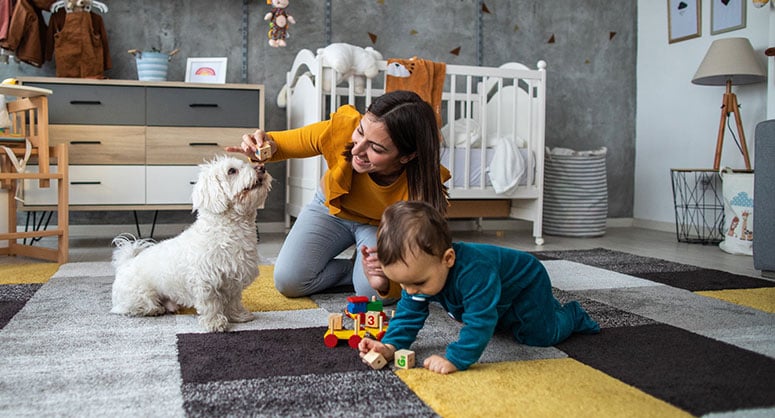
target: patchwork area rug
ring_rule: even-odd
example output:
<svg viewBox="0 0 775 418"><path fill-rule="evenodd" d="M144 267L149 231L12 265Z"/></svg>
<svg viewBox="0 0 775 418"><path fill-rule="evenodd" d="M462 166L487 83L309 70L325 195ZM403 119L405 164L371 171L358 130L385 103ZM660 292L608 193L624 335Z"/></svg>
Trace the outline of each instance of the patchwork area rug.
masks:
<svg viewBox="0 0 775 418"><path fill-rule="evenodd" d="M539 348L518 345L506 335L495 335L479 363L467 371L442 377L420 368L371 370L346 343L330 349L322 343L329 312L342 312L347 293L328 294L292 300L280 296L272 287L272 266L261 266L261 276L246 292L245 301L257 318L224 334L203 333L193 313L149 318L131 318L109 314L113 271L108 263L37 264L0 270L0 416L284 416L437 416L450 417L505 416L669 417L676 416L775 416L775 282L603 249L535 253L545 263L560 301L578 300L603 327L599 335L576 335L555 347ZM435 306L414 347L418 364L456 339L460 325Z"/></svg>

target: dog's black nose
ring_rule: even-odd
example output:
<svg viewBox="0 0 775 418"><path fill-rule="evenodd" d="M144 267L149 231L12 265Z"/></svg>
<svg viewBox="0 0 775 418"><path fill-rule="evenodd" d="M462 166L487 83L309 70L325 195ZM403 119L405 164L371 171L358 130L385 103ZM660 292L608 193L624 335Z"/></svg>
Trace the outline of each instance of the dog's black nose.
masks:
<svg viewBox="0 0 775 418"><path fill-rule="evenodd" d="M266 172L266 170L264 164L259 164L254 167L255 169L258 174L265 174Z"/></svg>

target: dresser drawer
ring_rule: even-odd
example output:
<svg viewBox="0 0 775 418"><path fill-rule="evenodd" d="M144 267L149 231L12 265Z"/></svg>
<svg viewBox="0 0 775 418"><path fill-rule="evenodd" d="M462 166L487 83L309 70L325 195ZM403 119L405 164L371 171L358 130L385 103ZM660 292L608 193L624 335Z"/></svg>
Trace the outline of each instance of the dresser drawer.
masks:
<svg viewBox="0 0 775 418"><path fill-rule="evenodd" d="M241 142L242 135L254 131L250 129L236 128L182 128L160 127L147 127L146 132L146 163L150 165L196 165L210 159L219 154L228 154L222 149L227 146L238 146Z"/></svg>
<svg viewBox="0 0 775 418"><path fill-rule="evenodd" d="M104 205L145 204L145 166L79 166L69 166L69 205ZM56 205L56 187L44 188L39 188L37 180L24 180L24 204L28 206L33 205ZM31 172L37 172L37 166L32 166L27 168ZM52 171L56 171L56 167L52 165Z"/></svg>
<svg viewBox="0 0 775 418"><path fill-rule="evenodd" d="M145 126L106 126L84 125L49 125L50 144L68 143L68 147L70 164L78 165L99 164L114 164L118 162L127 165L137 164L141 165L145 164Z"/></svg>
<svg viewBox="0 0 775 418"><path fill-rule="evenodd" d="M146 118L148 126L190 126L213 127L242 127L255 129L259 127L261 99L261 90L254 90L178 87L161 87L149 86L146 90Z"/></svg>
<svg viewBox="0 0 775 418"><path fill-rule="evenodd" d="M199 166L148 166L146 170L147 181L146 192L146 196L147 204L153 205L158 204L192 204L191 196L194 184L198 178L199 170Z"/></svg>
<svg viewBox="0 0 775 418"><path fill-rule="evenodd" d="M141 86L88 85L26 82L25 85L50 89L54 93L49 96L49 124L132 125L145 125L145 88Z"/></svg>

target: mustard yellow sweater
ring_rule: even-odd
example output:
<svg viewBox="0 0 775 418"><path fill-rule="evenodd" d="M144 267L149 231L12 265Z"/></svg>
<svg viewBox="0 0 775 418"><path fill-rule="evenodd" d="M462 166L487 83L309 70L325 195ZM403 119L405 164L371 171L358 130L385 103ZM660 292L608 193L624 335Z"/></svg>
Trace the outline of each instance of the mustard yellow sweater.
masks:
<svg viewBox="0 0 775 418"><path fill-rule="evenodd" d="M356 173L343 155L346 145L352 142L352 134L359 124L362 116L354 107L347 105L341 107L327 120L296 129L268 133L277 144L277 151L269 161L278 161L293 158L302 158L321 155L325 158L328 168L320 182L326 199L325 203L332 215L345 219L378 226L382 214L387 206L397 201L408 199L408 188L406 174L402 173L398 180L387 186L381 186L374 182L368 174Z"/></svg>

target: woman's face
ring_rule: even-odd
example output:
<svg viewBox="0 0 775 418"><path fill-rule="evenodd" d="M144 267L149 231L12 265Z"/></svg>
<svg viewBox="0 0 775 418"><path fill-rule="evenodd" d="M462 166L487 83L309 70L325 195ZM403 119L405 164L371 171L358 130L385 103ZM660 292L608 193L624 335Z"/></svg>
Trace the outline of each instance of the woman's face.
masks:
<svg viewBox="0 0 775 418"><path fill-rule="evenodd" d="M395 173L401 169L400 157L399 152L389 135L384 123L377 121L373 115L366 113L352 135L353 146L352 151L352 167L358 173L370 173L384 175Z"/></svg>

